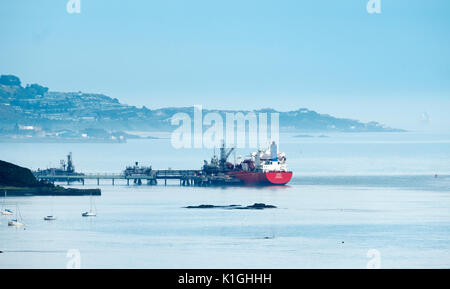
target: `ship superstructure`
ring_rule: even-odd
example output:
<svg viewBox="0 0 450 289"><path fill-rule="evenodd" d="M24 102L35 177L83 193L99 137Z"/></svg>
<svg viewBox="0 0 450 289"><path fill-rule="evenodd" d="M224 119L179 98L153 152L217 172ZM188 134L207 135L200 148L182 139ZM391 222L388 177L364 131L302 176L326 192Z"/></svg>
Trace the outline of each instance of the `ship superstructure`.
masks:
<svg viewBox="0 0 450 289"><path fill-rule="evenodd" d="M79 173L75 171L75 167L73 163L72 153L70 152L67 156L67 160L61 160L60 162L61 166L58 168L50 168L43 170L39 169L33 173L37 178L45 180L45 176L52 177L46 181L71 182L82 182L84 174L83 173ZM70 178L66 178L66 176L70 176ZM80 176L80 179L75 177Z"/></svg>

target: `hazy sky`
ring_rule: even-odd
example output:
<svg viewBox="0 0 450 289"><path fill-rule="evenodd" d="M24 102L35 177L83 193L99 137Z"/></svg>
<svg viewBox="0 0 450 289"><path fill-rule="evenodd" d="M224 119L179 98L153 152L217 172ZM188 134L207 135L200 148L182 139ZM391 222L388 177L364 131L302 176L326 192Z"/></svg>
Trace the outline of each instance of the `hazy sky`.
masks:
<svg viewBox="0 0 450 289"><path fill-rule="evenodd" d="M382 14L367 14L366 8L367 0L154 0L130 1L108 0L81 0L81 14L68 14L66 8L67 0L1 0L0 7L0 74L16 74L25 83L40 83L55 91L79 91L104 93L125 103L152 108L167 106L188 106L200 104L208 108L249 109L271 107L281 110L292 110L305 107L324 113L367 121L374 120L396 127L420 130L450 130L450 0L381 0Z"/></svg>

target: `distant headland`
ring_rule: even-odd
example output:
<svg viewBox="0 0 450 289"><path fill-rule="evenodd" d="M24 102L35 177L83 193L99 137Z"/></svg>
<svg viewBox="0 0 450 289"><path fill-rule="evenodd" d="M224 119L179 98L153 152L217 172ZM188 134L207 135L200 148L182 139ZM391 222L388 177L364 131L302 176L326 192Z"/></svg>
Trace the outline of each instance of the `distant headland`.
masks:
<svg viewBox="0 0 450 289"><path fill-rule="evenodd" d="M157 138L151 133L162 132L171 132L176 128L170 124L171 117L178 112L182 112L193 115L193 107L173 107L150 109L144 106L140 108L121 103L118 99L109 97L101 94L79 92L52 92L47 87L37 84L29 84L23 86L18 76L11 75L0 75L0 135L2 140L18 142L31 141L111 142L122 142L132 138ZM322 132L401 132L405 130L388 127L375 121L366 123L351 119L334 117L326 114L321 114L306 108L285 112L281 112L268 108L254 111L255 113L262 112L279 112L280 132L297 132L301 133ZM224 115L228 112L238 112L229 110L204 110L205 113L214 112ZM240 111L245 114L250 111ZM140 134L134 132L145 132Z"/></svg>

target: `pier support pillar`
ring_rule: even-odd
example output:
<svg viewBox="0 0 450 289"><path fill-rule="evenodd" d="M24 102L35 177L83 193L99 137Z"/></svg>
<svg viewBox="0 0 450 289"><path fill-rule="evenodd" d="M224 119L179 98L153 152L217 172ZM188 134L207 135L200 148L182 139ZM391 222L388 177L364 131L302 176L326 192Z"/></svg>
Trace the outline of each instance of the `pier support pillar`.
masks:
<svg viewBox="0 0 450 289"><path fill-rule="evenodd" d="M115 184L114 181L115 183L114 177L112 180L112 186L116 185Z"/></svg>
<svg viewBox="0 0 450 289"><path fill-rule="evenodd" d="M165 179L165 186L167 186L167 179Z"/></svg>
<svg viewBox="0 0 450 289"><path fill-rule="evenodd" d="M85 181L84 179L81 179L82 184L84 187Z"/></svg>
<svg viewBox="0 0 450 289"><path fill-rule="evenodd" d="M127 186L129 186L129 179L127 179Z"/></svg>
<svg viewBox="0 0 450 289"><path fill-rule="evenodd" d="M97 186L99 186L99 178L97 178Z"/></svg>

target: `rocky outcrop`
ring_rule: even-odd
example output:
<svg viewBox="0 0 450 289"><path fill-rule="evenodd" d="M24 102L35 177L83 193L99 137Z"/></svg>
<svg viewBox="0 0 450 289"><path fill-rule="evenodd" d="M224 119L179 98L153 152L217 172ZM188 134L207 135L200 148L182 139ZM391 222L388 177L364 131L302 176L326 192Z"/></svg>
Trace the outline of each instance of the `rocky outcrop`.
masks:
<svg viewBox="0 0 450 289"><path fill-rule="evenodd" d="M270 208L278 208L275 206L271 205L267 205L263 203L255 203L252 205L247 206L235 205L221 206L209 205L201 204L203 205L193 206L188 206L184 208L193 209L207 209L216 208L235 209L253 209L260 210Z"/></svg>
<svg viewBox="0 0 450 289"><path fill-rule="evenodd" d="M101 189L78 189L70 188L68 189L45 182L37 180L29 169L21 167L11 163L0 160L0 191L7 191L8 196L44 195L66 196L83 195L101 195Z"/></svg>
<svg viewBox="0 0 450 289"><path fill-rule="evenodd" d="M38 182L32 173L29 169L25 168L0 160L0 186L25 187L37 187L48 186L50 185Z"/></svg>

